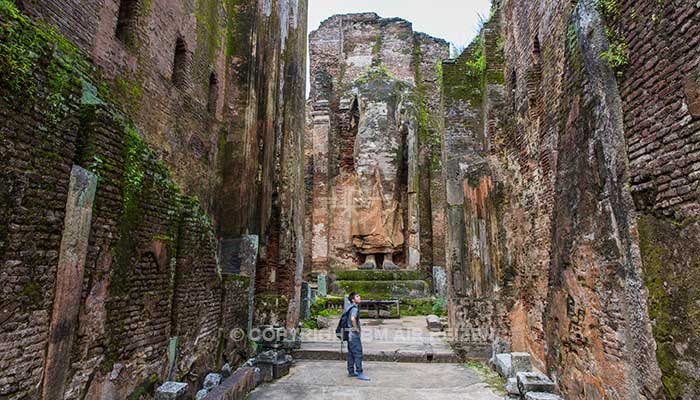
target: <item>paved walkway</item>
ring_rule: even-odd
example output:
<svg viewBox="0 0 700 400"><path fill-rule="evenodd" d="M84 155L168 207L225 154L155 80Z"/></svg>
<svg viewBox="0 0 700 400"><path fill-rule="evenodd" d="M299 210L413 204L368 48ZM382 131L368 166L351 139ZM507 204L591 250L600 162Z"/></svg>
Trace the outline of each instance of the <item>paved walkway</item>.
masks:
<svg viewBox="0 0 700 400"><path fill-rule="evenodd" d="M347 376L345 363L341 361L303 361L296 361L288 376L269 384L263 384L250 394L250 400L268 399L281 400L343 400L387 400L392 399L415 400L500 400L504 397L495 393L481 378L475 371L459 364L433 364L378 362L368 362L364 364L365 372L373 380L366 382Z"/></svg>
<svg viewBox="0 0 700 400"><path fill-rule="evenodd" d="M483 380L482 376L473 370L461 364L451 349L443 332L430 332L427 328L425 317L404 317L400 319L362 319L365 373L371 377L371 381L367 382L346 376L345 350L341 355L339 342L335 335L337 319L331 320L329 329L305 331L303 335L301 350L294 353L295 362L288 376L272 383L262 385L250 394L250 399L299 400L326 400L330 399L375 400L399 399L404 400L501 400L504 395L497 395Z"/></svg>

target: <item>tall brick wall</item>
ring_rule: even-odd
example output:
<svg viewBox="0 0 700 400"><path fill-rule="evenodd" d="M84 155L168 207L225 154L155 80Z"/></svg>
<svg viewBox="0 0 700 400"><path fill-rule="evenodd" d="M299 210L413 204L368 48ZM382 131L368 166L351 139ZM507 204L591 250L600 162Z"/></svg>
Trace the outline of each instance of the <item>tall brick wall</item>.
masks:
<svg viewBox="0 0 700 400"><path fill-rule="evenodd" d="M697 303L697 257L680 249L697 243L697 77L696 24L699 13L696 4L677 2L580 2L497 2L492 20L485 25L479 41L455 61L443 63L445 132L443 151L448 207L447 261L450 283L450 320L453 337L471 347L504 334L514 351L530 351L537 366L555 377L565 398L695 398L697 391L695 354L697 319L691 305ZM618 43L626 43L627 68L613 69L609 64L619 60ZM485 66L474 54L476 46L482 46ZM474 329L493 333L492 337L469 335ZM491 286L484 286L490 270L497 272ZM493 289L489 298L479 294L489 287ZM491 56L502 52L503 61ZM469 69L478 65L476 77ZM494 306L484 307L484 299Z"/></svg>
<svg viewBox="0 0 700 400"><path fill-rule="evenodd" d="M39 398L42 390L67 399L127 398L133 392L153 390L157 383L171 378L189 382L196 390L205 374L227 361L238 364L248 356L247 340L228 334L248 324L248 279L221 277L217 231L225 238L247 232L262 234L261 258L272 257L265 247L271 240L270 232L278 232L280 266L276 288L289 299L281 313L282 322L296 325L302 260L301 165L303 123L305 2L278 2L274 14L260 4L237 2L140 2L136 18L138 27L128 43L114 37L118 3L70 4L25 1L20 5L28 14L53 26L58 33L21 15L8 0L0 2L0 36L2 40L0 126L3 160L0 190L0 284L5 288L0 297L0 397L11 399ZM78 164L99 176L87 249L83 287L69 358L47 362L45 350L64 335L49 336L50 323L57 271L71 165ZM236 157L241 147L266 148L269 163L261 181L241 179L238 190L255 193L248 203L229 202L219 189L227 173L258 168L257 160ZM250 47L257 18L268 20L267 37L258 38L255 46L289 62L272 76L242 66L252 64ZM177 37L185 44L184 73L171 80ZM45 365L62 365L66 379L42 383ZM215 217L235 214L239 210L252 216L238 222ZM80 17L97 28L95 33L69 21ZM280 226L269 228L272 217L259 211L273 208ZM219 87L218 97L210 102L209 83ZM260 121L269 120L273 131L263 132ZM264 92L274 108L250 99L264 98ZM100 16L82 15L97 7Z"/></svg>
<svg viewBox="0 0 700 400"><path fill-rule="evenodd" d="M700 29L700 5L690 2L667 2L639 1L620 4L618 12L609 15L608 23L619 32L629 50L629 63L619 79L630 172L630 189L638 215L638 228L645 283L649 293L649 314L656 343L656 355L662 374L662 380L667 397L689 399L700 397L700 382L698 378L700 347L700 320L697 311L700 300L700 259L696 249L700 248L700 115L699 103L700 73L700 49L698 45Z"/></svg>
<svg viewBox="0 0 700 400"><path fill-rule="evenodd" d="M228 130L234 118L241 118L228 106L230 97L225 96L235 79L233 68L226 61L235 45L232 24L226 21L235 17L241 1L220 2L215 0L200 1L136 0L40 1L24 0L19 3L21 9L33 17L46 22L63 34L99 67L123 112L132 118L146 134L145 139L158 152L157 156L172 168L174 180L189 193L200 197L206 210L213 211L216 190L221 181L217 169L218 146L222 130ZM116 35L120 4L136 4L127 39ZM173 81L176 47L179 38L185 46L184 83L176 86ZM208 110L211 73L215 74L218 82L214 109Z"/></svg>

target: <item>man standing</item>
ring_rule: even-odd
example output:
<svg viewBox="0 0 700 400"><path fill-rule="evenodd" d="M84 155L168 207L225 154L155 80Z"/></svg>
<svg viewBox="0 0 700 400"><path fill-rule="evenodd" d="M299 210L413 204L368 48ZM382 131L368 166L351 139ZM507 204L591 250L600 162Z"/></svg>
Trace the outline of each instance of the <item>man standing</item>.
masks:
<svg viewBox="0 0 700 400"><path fill-rule="evenodd" d="M362 361L361 324L360 320L359 305L361 301L360 295L353 292L348 296L349 303L346 307L346 312L349 312L349 326L347 364L348 372L349 376L367 381L371 379L363 374Z"/></svg>

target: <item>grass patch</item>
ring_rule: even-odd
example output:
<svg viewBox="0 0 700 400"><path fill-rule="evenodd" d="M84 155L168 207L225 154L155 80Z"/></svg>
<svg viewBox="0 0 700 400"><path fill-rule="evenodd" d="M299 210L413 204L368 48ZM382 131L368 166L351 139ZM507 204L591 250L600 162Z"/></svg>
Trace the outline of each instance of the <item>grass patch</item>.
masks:
<svg viewBox="0 0 700 400"><path fill-rule="evenodd" d="M478 360L468 360L464 365L468 368L476 372L486 385L499 395L506 395L505 386L506 380L490 368L485 362Z"/></svg>

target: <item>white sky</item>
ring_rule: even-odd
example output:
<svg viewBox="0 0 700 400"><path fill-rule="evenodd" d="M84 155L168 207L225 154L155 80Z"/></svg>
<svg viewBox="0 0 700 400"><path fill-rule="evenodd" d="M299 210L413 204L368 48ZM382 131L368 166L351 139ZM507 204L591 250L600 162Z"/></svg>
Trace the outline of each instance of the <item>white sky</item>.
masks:
<svg viewBox="0 0 700 400"><path fill-rule="evenodd" d="M383 18L394 17L399 17L412 22L414 31L423 32L435 37L447 40L458 48L463 48L477 35L480 24L480 20L488 17L490 9L490 0L309 0L308 25L309 32L317 29L322 21L336 14L364 12L374 12ZM307 96L310 88L307 82ZM307 80L308 82L308 62L307 64Z"/></svg>
<svg viewBox="0 0 700 400"><path fill-rule="evenodd" d="M460 47L468 43L476 35L479 24L479 16L485 17L489 16L490 0L309 0L309 18L308 22L309 32L316 30L322 21L333 15L338 14L362 12L374 12L383 17L399 17L412 22L415 31L424 32L432 36L444 39Z"/></svg>

